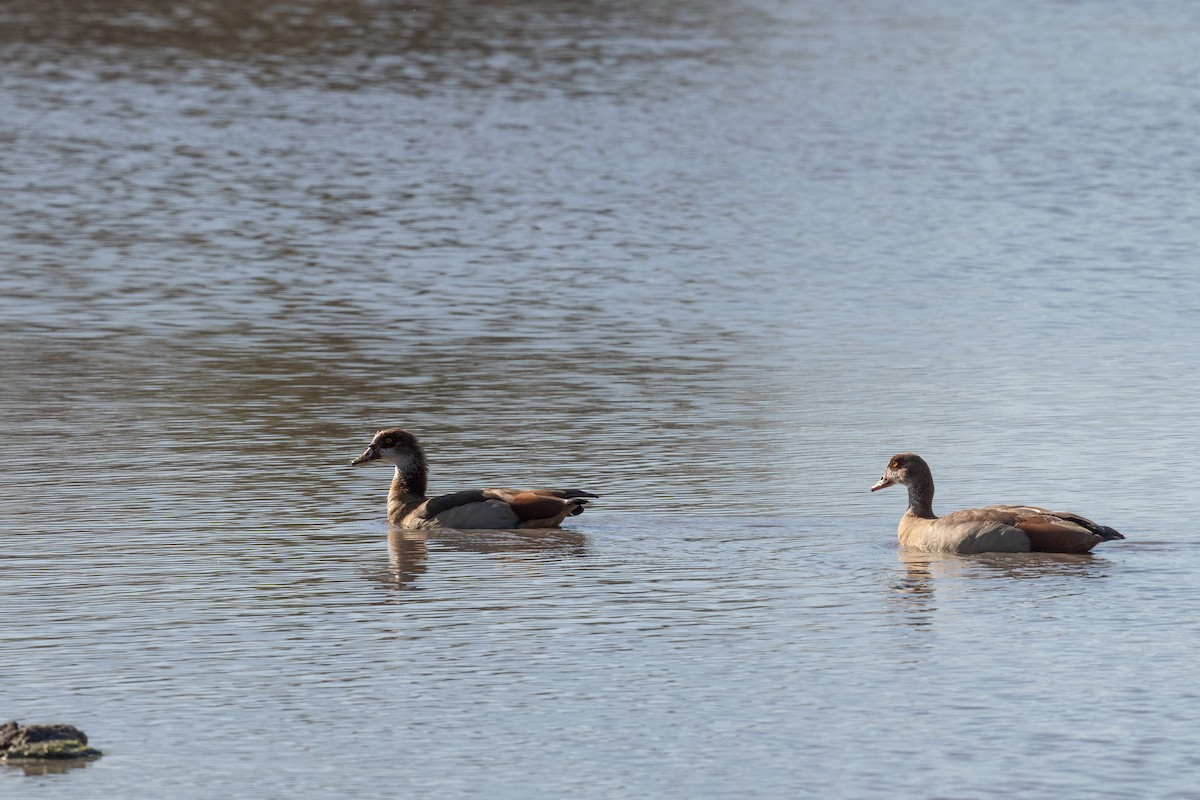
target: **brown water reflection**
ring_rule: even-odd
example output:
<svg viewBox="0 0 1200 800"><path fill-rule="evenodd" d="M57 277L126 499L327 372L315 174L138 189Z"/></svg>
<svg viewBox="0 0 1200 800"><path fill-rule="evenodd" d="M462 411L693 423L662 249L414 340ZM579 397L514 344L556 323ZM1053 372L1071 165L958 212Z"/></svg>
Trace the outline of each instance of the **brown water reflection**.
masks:
<svg viewBox="0 0 1200 800"><path fill-rule="evenodd" d="M93 763L96 759L51 759L49 760L20 760L14 761L0 760L0 769L15 772L19 772L26 776L42 776L63 774L87 767Z"/></svg>
<svg viewBox="0 0 1200 800"><path fill-rule="evenodd" d="M662 73L659 67L722 58L733 36L753 41L769 33L768 17L758 9L625 3L210 3L166 5L133 0L0 7L0 45L8 59L18 135L0 177L0 230L16 244L0 280L3 298L0 401L1 455L15 466L6 484L24 486L36 468L46 510L67 486L105 482L111 466L146 492L136 502L180 513L241 505L292 518L319 509L344 520L366 506L373 480L330 470L336 448L384 425L406 425L431 442L434 486L574 480L619 498L622 508L655 508L679 500L723 510L730 476L783 492L780 407L793 388L789 376L772 368L770 353L789 322L771 309L794 293L789 278L744 257L733 238L713 249L714 186L755 181L743 166L695 160L651 117L627 112L689 81L690 71ZM603 93L622 135L579 138L576 120L560 117L561 93ZM37 460L38 442L66 428L90 438L101 473ZM246 76L281 90L312 79L321 89L295 89L282 104L241 81ZM646 186L655 186L655 203L679 210L673 221L643 213ZM522 103L503 111L492 91L525 93ZM659 454L668 450L681 465L664 470ZM832 365L813 372L817 381L837 372ZM703 181L677 179L699 167Z"/></svg>
<svg viewBox="0 0 1200 800"><path fill-rule="evenodd" d="M313 82L336 90L359 91L369 85L385 85L417 95L428 94L436 84L451 81L459 88L502 87L509 92L543 91L551 86L577 93L606 92L628 85L630 68L637 61L652 63L702 57L709 60L727 48L732 54L736 38L770 23L756 8L717 3L668 4L575 2L545 0L497 3L464 1L397 3L375 0L291 0L251 3L229 0L168 4L146 0L82 0L78 2L47 2L0 8L0 44L19 59L50 50L61 59L47 74L99 54L108 79L133 76L154 82L164 77L147 71L165 69L186 71L217 61L249 68L248 79L267 84Z"/></svg>

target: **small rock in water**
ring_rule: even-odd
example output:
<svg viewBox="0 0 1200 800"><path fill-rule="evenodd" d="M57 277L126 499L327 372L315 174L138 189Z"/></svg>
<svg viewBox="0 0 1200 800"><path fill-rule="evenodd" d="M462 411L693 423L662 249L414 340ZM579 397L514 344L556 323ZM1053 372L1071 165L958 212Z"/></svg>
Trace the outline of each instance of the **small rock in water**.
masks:
<svg viewBox="0 0 1200 800"><path fill-rule="evenodd" d="M87 746L87 736L77 728L63 724L39 725L21 725L14 720L0 725L0 760L47 759L69 759L92 758L100 756L101 752Z"/></svg>

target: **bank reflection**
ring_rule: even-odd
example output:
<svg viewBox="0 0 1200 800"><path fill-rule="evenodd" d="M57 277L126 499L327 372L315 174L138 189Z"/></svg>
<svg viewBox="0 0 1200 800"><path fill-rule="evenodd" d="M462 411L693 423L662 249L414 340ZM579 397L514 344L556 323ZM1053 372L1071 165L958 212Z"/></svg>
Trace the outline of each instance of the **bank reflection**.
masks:
<svg viewBox="0 0 1200 800"><path fill-rule="evenodd" d="M429 569L429 562L436 559L437 551L450 551L507 557L517 560L545 560L586 555L586 539L584 535L568 529L542 530L446 530L418 531L390 527L388 537L388 569L373 576L388 588L398 592L419 590L418 581Z"/></svg>
<svg viewBox="0 0 1200 800"><path fill-rule="evenodd" d="M609 93L622 72L614 66L673 61L680 46L714 57L726 48L713 47L713 29L733 40L748 38L752 45L773 20L753 7L735 7L706 0L701 7L642 3L566 4L552 0L493 3L476 0L392 3L373 0L327 0L323 2L212 0L202 3L164 3L153 0L75 0L65 13L60 3L22 3L18 12L0 6L0 49L17 60L37 58L30 50L50 50L67 63L94 58L108 67L145 80L162 80L164 71L185 73L215 63L248 65L255 82L311 80L339 90L355 91L369 84L425 95L443 81L475 88L514 88L539 92L548 87ZM676 49L645 44L655 42L677 42Z"/></svg>
<svg viewBox="0 0 1200 800"><path fill-rule="evenodd" d="M89 766L96 759L56 759L22 760L0 760L0 769L16 772L20 771L24 776L40 776L64 773Z"/></svg>

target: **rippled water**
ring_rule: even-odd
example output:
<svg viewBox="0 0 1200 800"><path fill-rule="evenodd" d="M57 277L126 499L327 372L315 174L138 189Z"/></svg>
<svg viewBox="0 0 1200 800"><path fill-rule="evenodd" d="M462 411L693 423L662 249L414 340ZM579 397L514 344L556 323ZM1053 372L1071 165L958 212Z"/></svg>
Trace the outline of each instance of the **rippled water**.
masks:
<svg viewBox="0 0 1200 800"><path fill-rule="evenodd" d="M1196 798L1198 536L1193 530L1200 312L1197 78L1200 13L1183 3L779 3L384 3L89 0L0 10L0 489L0 718L76 723L107 756L80 769L0 768L3 797L1011 797ZM913 449L932 462L942 509L1013 500L1073 508L1129 536L1088 556L913 557L894 548L902 495L867 492L892 452ZM603 498L559 533L389 532L383 520L388 471L347 466L377 428L398 423L418 432L430 453L434 491L494 485L583 485Z"/></svg>

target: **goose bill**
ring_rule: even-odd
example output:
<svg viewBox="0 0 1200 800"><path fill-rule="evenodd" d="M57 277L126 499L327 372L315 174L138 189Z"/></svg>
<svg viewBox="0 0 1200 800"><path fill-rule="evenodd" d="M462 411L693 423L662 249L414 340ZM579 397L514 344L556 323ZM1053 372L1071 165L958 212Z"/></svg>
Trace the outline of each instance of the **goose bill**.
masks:
<svg viewBox="0 0 1200 800"><path fill-rule="evenodd" d="M370 446L364 453L352 461L352 466L380 459L380 455L378 451L374 446Z"/></svg>

